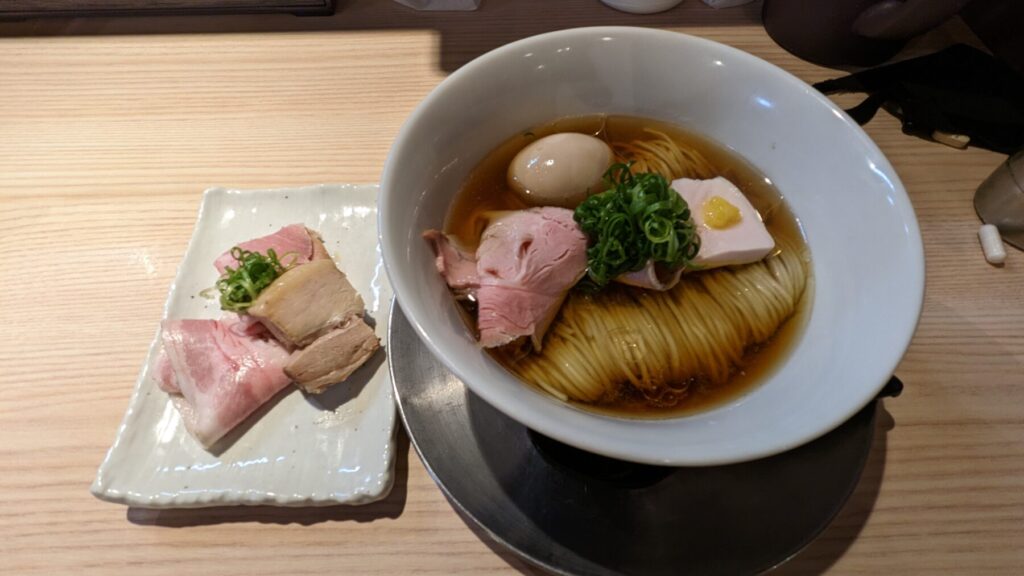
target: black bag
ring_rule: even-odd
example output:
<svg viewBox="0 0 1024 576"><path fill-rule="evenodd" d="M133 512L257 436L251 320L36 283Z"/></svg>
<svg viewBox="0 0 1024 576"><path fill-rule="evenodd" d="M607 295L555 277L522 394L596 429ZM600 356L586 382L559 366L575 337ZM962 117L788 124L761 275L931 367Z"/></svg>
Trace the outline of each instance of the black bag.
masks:
<svg viewBox="0 0 1024 576"><path fill-rule="evenodd" d="M824 94L847 93L868 93L867 100L847 111L860 125L869 122L881 106L902 121L903 132L932 140L935 132L968 136L972 145L1008 154L1024 147L1024 79L1006 65L987 54L970 46L959 44L930 55L871 69L840 78L817 83L813 86Z"/></svg>

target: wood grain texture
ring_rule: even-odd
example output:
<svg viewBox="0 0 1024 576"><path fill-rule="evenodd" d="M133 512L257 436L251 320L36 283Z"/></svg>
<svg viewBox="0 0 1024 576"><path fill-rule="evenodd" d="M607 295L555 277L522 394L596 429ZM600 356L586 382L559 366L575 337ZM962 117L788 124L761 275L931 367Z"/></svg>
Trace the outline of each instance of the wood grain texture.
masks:
<svg viewBox="0 0 1024 576"><path fill-rule="evenodd" d="M715 12L691 0L665 15L634 17L608 10L594 0L488 2L476 13L439 15L412 12L385 0L347 3L333 18L300 20L277 17L55 21L0 24L0 113L0 428L0 573L21 574L463 574L534 573L457 516L403 440L396 489L388 501L360 508L315 510L234 509L154 512L105 504L89 496L88 487L117 427L195 219L201 190L212 185L251 187L376 181L391 141L409 111L447 72L495 45L545 30L592 24L642 24L676 29L735 45L813 82L842 73L798 61L773 44L757 23L757 5ZM896 120L882 114L867 127L907 186L919 216L926 247L928 283L923 317L911 349L897 372L907 385L904 396L889 401L863 481L845 509L823 536L777 572L784 574L1018 574L1024 567L1024 254L1011 250L1005 267L990 267L981 256L971 198L977 185L1003 158L980 150L958 151L903 135ZM955 27L931 36L933 43L958 34Z"/></svg>

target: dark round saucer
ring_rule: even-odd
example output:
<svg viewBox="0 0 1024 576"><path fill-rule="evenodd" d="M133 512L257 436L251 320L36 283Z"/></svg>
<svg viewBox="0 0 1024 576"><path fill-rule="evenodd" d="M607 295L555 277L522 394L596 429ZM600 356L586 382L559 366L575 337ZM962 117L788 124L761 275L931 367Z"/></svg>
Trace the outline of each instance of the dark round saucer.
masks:
<svg viewBox="0 0 1024 576"><path fill-rule="evenodd" d="M877 402L870 403L842 426L813 442L778 456L734 465L698 468L671 468L628 463L584 452L533 432L495 410L472 393L432 355L395 304L392 309L389 336L391 372L402 420L424 465L451 501L499 542L530 561L556 574L758 574L785 561L815 538L835 516L856 486L872 443ZM889 395L899 394L900 383L895 378L888 387Z"/></svg>

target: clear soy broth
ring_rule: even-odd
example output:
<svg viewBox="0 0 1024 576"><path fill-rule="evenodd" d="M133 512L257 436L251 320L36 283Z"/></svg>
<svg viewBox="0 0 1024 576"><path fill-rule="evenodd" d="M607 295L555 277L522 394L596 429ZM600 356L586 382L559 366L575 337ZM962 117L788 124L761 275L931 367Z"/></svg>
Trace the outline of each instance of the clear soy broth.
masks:
<svg viewBox="0 0 1024 576"><path fill-rule="evenodd" d="M445 222L444 232L457 237L464 246L474 250L487 223L486 213L497 210L517 210L531 207L509 188L507 181L508 166L519 151L541 137L562 132L575 132L595 135L612 145L650 137L644 130L656 130L664 133L681 146L697 150L713 167L716 175L725 177L738 187L761 214L768 230L776 239L785 238L792 244L806 247L800 223L784 201L780 192L767 177L740 156L714 141L669 123L644 118L602 115L560 118L514 135L490 152L471 172L456 195ZM809 274L804 294L796 311L769 340L747 351L727 382L712 385L698 380L691 382L686 396L675 406L654 406L628 385L620 385L621 393L601 404L570 402L580 408L616 416L658 418L686 415L711 409L741 395L769 376L782 363L797 340L806 316L813 287L813 276ZM613 283L604 290L641 290ZM466 318L472 328L475 323L468 313ZM500 362L504 361L501 354L492 354Z"/></svg>

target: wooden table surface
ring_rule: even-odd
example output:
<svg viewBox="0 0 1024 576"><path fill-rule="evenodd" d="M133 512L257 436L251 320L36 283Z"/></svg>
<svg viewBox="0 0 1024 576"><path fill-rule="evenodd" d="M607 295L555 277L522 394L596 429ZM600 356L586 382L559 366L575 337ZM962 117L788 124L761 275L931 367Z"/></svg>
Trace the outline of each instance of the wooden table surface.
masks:
<svg viewBox="0 0 1024 576"><path fill-rule="evenodd" d="M676 29L731 44L815 82L842 73L801 62L775 45L759 25L758 5L715 12L692 0L665 14L641 17L617 13L592 0L487 2L474 13L419 13L385 0L350 1L332 18L238 17L0 22L0 435L0 574L268 574L535 573L457 515L401 436L396 485L389 499L366 507L293 510L265 508L159 512L125 508L95 500L87 490L117 428L161 313L164 297L187 244L203 189L213 185L257 187L376 181L392 139L406 115L446 74L487 49L542 31L593 24L633 24ZM986 265L978 246L971 198L976 187L1004 158L982 150L959 151L906 136L884 112L866 128L901 174L918 214L926 248L928 279L924 311L916 337L897 373L907 386L902 397L886 401L877 439L859 487L831 528L777 573L1008 574L1024 571L1024 254L1011 249L1004 268ZM953 27L930 37L939 42L962 32Z"/></svg>

